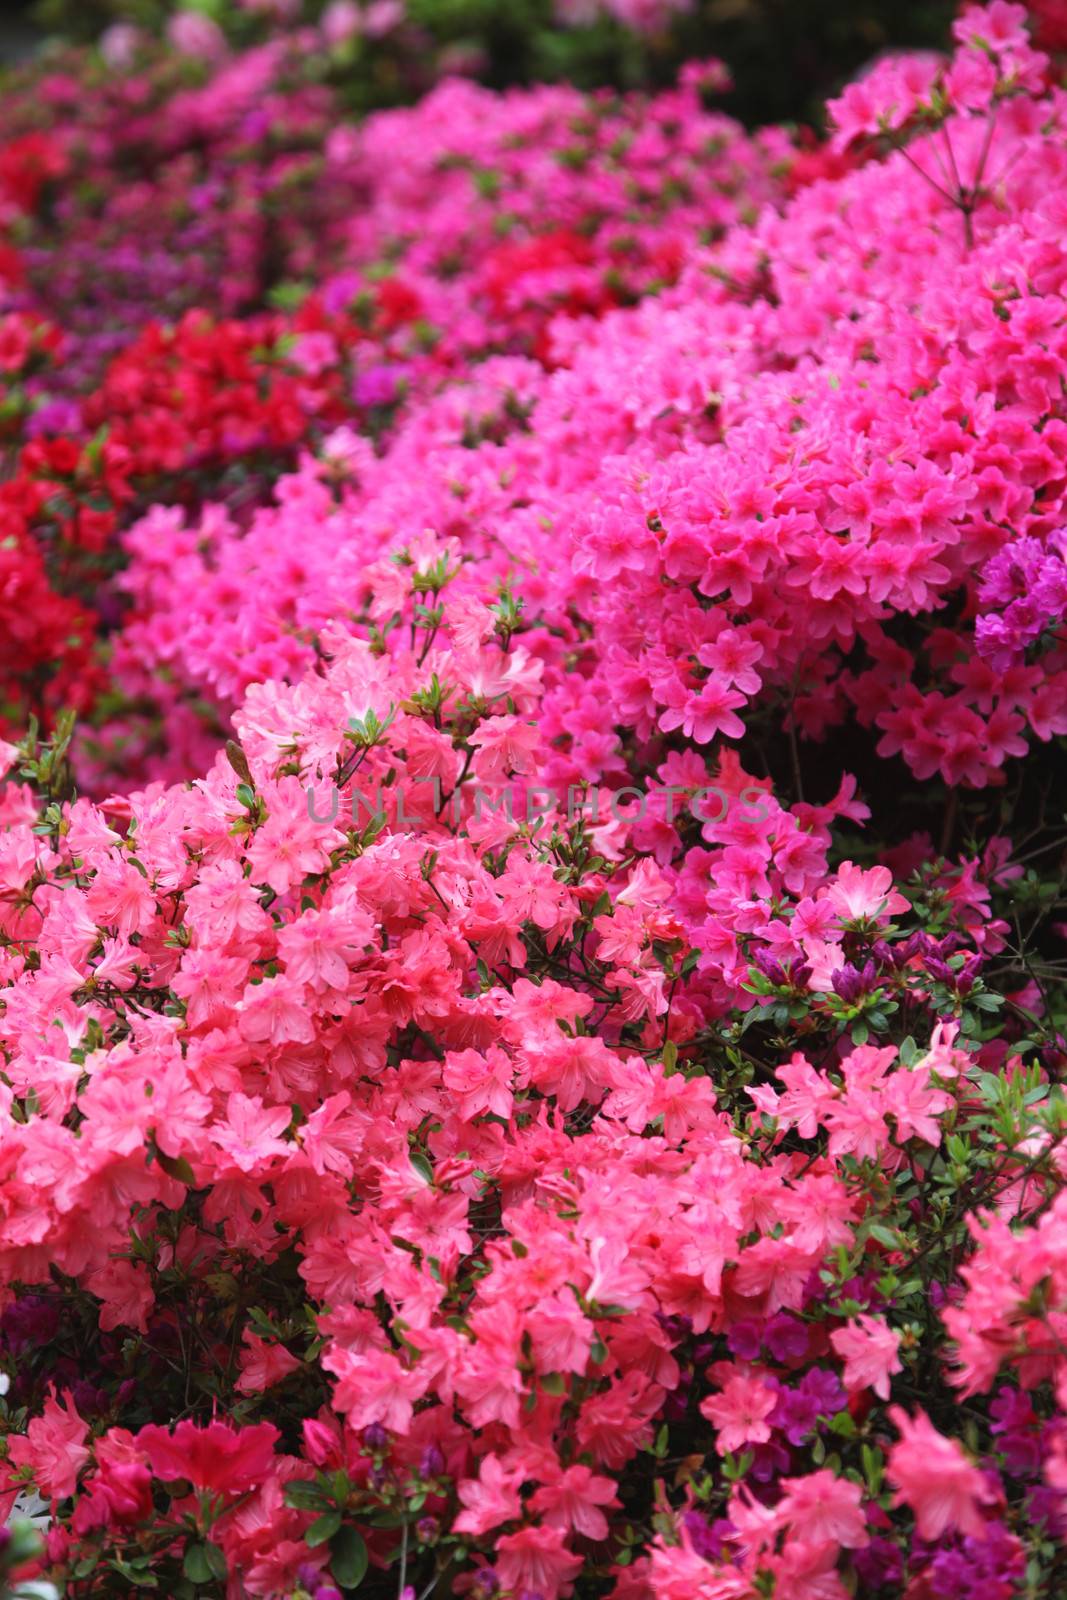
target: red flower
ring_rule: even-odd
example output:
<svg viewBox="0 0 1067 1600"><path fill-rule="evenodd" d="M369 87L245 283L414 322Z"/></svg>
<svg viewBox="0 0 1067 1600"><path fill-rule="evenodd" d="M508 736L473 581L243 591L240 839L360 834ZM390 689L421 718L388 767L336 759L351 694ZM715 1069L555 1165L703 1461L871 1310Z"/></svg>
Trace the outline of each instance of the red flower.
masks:
<svg viewBox="0 0 1067 1600"><path fill-rule="evenodd" d="M269 1473L274 1457L274 1446L281 1434L270 1422L239 1429L226 1422L214 1421L204 1428L186 1419L172 1431L154 1424L142 1428L136 1438L147 1456L154 1476L165 1481L187 1479L194 1487L222 1492L235 1492L255 1486Z"/></svg>
<svg viewBox="0 0 1067 1600"><path fill-rule="evenodd" d="M380 321L384 331L391 331L416 319L422 309L420 300L415 291L394 277L381 281L377 288L377 301Z"/></svg>

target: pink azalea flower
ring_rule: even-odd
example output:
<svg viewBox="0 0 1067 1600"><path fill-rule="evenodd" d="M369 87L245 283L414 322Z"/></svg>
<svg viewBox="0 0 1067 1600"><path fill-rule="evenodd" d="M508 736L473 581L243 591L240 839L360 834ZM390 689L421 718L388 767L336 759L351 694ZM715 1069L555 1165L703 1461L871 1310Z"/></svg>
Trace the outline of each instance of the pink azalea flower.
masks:
<svg viewBox="0 0 1067 1600"><path fill-rule="evenodd" d="M279 1343L266 1341L246 1327L242 1337L245 1348L240 1359L240 1374L235 1387L243 1393L260 1393L279 1382L301 1367L301 1362Z"/></svg>
<svg viewBox="0 0 1067 1600"><path fill-rule="evenodd" d="M464 1508L453 1521L453 1529L459 1533L467 1533L477 1539L493 1528L521 1517L522 1503L518 1488L522 1481L522 1471L517 1468L505 1469L496 1455L491 1452L481 1458L478 1479L460 1481L457 1487L458 1498Z"/></svg>
<svg viewBox="0 0 1067 1600"><path fill-rule="evenodd" d="M546 1600L557 1600L572 1593L573 1581L583 1566L583 1557L567 1550L563 1530L550 1526L531 1526L501 1537L496 1542L496 1569L504 1586L518 1593L525 1590L542 1594Z"/></svg>
<svg viewBox="0 0 1067 1600"><path fill-rule="evenodd" d="M548 1526L562 1528L595 1540L606 1539L610 1527L601 1507L618 1508L620 1503L615 1494L615 1485L612 1479L593 1473L588 1466L577 1464L559 1473L554 1479L535 1491L530 1501L531 1510L540 1514Z"/></svg>
<svg viewBox="0 0 1067 1600"><path fill-rule="evenodd" d="M812 1544L828 1544L845 1548L861 1548L870 1541L862 1508L863 1490L860 1485L840 1478L827 1468L802 1477L781 1479L785 1497L776 1509L782 1520L791 1523L796 1533Z"/></svg>
<svg viewBox="0 0 1067 1600"><path fill-rule="evenodd" d="M700 1404L700 1412L717 1429L717 1447L720 1452L738 1452L747 1445L765 1443L770 1437L771 1430L767 1419L778 1402L778 1391L757 1374L739 1371L726 1377L720 1393L708 1396Z"/></svg>
<svg viewBox="0 0 1067 1600"><path fill-rule="evenodd" d="M892 916L909 911L909 902L892 888L892 875L887 867L876 867L865 870L846 860L839 868L827 896L842 922L847 923L865 920L888 921Z"/></svg>
<svg viewBox="0 0 1067 1600"><path fill-rule="evenodd" d="M847 1388L853 1391L869 1387L884 1401L889 1400L891 1376L902 1370L899 1354L900 1336L881 1317L861 1314L830 1334L832 1349L845 1360L843 1379Z"/></svg>
<svg viewBox="0 0 1067 1600"><path fill-rule="evenodd" d="M986 1523L980 1508L992 1498L990 1487L980 1471L969 1462L960 1445L937 1431L921 1409L913 1419L897 1405L888 1412L902 1439L890 1448L886 1474L896 1488L895 1505L908 1505L915 1515L917 1529L922 1539L938 1540L950 1531L981 1538Z"/></svg>
<svg viewBox="0 0 1067 1600"><path fill-rule="evenodd" d="M17 1468L31 1468L35 1482L43 1495L54 1500L65 1499L75 1492L78 1476L91 1457L86 1445L89 1429L77 1411L69 1392L59 1402L51 1390L45 1400L41 1415L31 1418L25 1436L14 1436L9 1440L8 1457Z"/></svg>

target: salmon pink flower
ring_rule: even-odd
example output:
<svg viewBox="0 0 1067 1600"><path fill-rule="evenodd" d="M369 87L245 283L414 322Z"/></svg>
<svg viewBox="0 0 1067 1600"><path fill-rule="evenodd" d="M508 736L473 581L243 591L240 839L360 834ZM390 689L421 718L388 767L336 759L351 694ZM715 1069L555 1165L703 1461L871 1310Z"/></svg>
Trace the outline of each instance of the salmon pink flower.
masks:
<svg viewBox="0 0 1067 1600"><path fill-rule="evenodd" d="M397 1434L406 1434L411 1428L414 1404L426 1391L428 1379L423 1370L406 1368L397 1357L384 1351L370 1350L362 1354L333 1346L322 1362L339 1380L335 1392L334 1407L346 1415L350 1426L359 1430L375 1423Z"/></svg>
<svg viewBox="0 0 1067 1600"><path fill-rule="evenodd" d="M823 1469L804 1477L781 1479L784 1496L776 1509L782 1521L790 1523L800 1537L815 1544L830 1544L845 1548L860 1548L868 1543L866 1520L862 1510L863 1490L858 1484L839 1478L831 1470Z"/></svg>
<svg viewBox="0 0 1067 1600"><path fill-rule="evenodd" d="M497 1456L491 1452L481 1458L478 1479L460 1481L456 1489L463 1509L453 1521L454 1531L480 1537L493 1528L521 1517L522 1503L518 1488L522 1481L521 1468L504 1468Z"/></svg>
<svg viewBox="0 0 1067 1600"><path fill-rule="evenodd" d="M829 901L843 924L870 920L887 921L892 916L909 911L909 902L892 888L892 875L887 867L859 868L849 860L841 865L827 893Z"/></svg>
<svg viewBox="0 0 1067 1600"><path fill-rule="evenodd" d="M739 1370L725 1377L720 1393L707 1396L700 1404L700 1412L717 1430L717 1446L720 1452L736 1452L751 1444L761 1444L770 1439L771 1431L768 1419L778 1402L778 1391L759 1374Z"/></svg>
<svg viewBox="0 0 1067 1600"><path fill-rule="evenodd" d="M531 1510L540 1514L547 1525L558 1527L598 1540L606 1538L609 1530L603 1507L619 1508L614 1482L609 1478L593 1473L588 1466L577 1464L567 1469L535 1491L530 1501Z"/></svg>
<svg viewBox="0 0 1067 1600"><path fill-rule="evenodd" d="M266 1341L250 1329L246 1329L241 1337L246 1347L240 1358L241 1373L235 1387L243 1393L258 1393L283 1380L301 1367L301 1362L279 1343Z"/></svg>
<svg viewBox="0 0 1067 1600"><path fill-rule="evenodd" d="M42 1494L53 1500L65 1499L75 1492L78 1476L91 1457L86 1444L89 1428L80 1416L69 1393L65 1393L60 1402L51 1391L45 1400L41 1415L30 1419L25 1436L11 1437L8 1449L9 1460L17 1467L31 1469L35 1481Z"/></svg>
<svg viewBox="0 0 1067 1600"><path fill-rule="evenodd" d="M829 1335L833 1348L845 1361L843 1378L847 1389L854 1391L869 1387L884 1401L889 1400L891 1376L902 1370L899 1353L900 1336L881 1318L863 1313Z"/></svg>
<svg viewBox="0 0 1067 1600"><path fill-rule="evenodd" d="M567 1550L563 1530L548 1525L525 1527L514 1533L502 1536L496 1541L497 1569L501 1582L510 1590L517 1593L524 1591L542 1594L545 1600L559 1600L572 1592L573 1582L583 1566L583 1557Z"/></svg>
<svg viewBox="0 0 1067 1600"><path fill-rule="evenodd" d="M951 1531L981 1537L986 1523L980 1508L994 1498L984 1474L969 1462L960 1445L937 1431L921 1409L913 1419L898 1406L892 1406L888 1413L902 1437L889 1451L887 1475L896 1488L895 1504L909 1506L915 1514L917 1529L921 1538L935 1541Z"/></svg>

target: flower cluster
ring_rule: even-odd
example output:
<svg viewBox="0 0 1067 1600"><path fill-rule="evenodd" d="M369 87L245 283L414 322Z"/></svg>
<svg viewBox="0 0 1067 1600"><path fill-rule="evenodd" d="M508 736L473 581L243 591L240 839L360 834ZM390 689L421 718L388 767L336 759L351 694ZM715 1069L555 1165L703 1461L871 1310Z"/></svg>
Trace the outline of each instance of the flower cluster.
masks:
<svg viewBox="0 0 1067 1600"><path fill-rule="evenodd" d="M321 665L250 687L234 718L237 737L193 786L154 787L104 807L64 799L61 748L8 748L36 787L12 788L4 872L6 1106L0 1269L16 1290L2 1324L26 1429L8 1444L9 1493L27 1479L68 1514L48 1537L49 1568L100 1592L151 1573L176 1592L238 1574L249 1594L314 1593L326 1568L342 1586L398 1560L500 1594L567 1595L581 1572L619 1571L618 1594L671 1594L697 1570L743 1567L815 1594L843 1552L866 1550L882 1481L839 1479L824 1465L826 1432L876 1451L881 1423L855 1421L848 1396L889 1399L896 1373L918 1374L922 1278L906 1279L910 1190L921 1171L946 1192L953 1164L968 1169L984 988L981 971L998 929L957 886L995 876L1002 854L901 895L887 869L827 864L831 819L861 808L759 805L773 839L806 839L795 909L780 908L779 958L749 964L741 1034L700 967L709 918L672 905L672 881L634 844L625 821L470 806L465 794L529 788L544 760L545 661L503 603L459 580L458 544L429 537L372 587L398 622L373 643L327 625ZM885 1472L925 1537L981 1535L995 1493L955 1444L898 1408ZM1038 1208L1056 1163L1060 1110L1044 1084L974 1175L1013 1196L1018 1141L1035 1149L1023 1210ZM632 1546L634 1519L654 1517L642 1452L659 1461L694 1430L703 1443L676 1503L678 1544L662 1530L646 1556ZM321 815L314 796L325 780L383 796L382 812ZM763 1052L785 1025L808 1043L764 1080ZM891 1043L893 1015L906 1014L930 1047ZM83 1308L75 1361L61 1304L72 1294ZM950 1498L930 1463L931 1438L956 1473ZM159 1404L175 1380L189 1396L192 1417ZM939 939L913 924L942 905ZM743 814L705 825L717 845ZM429 777L458 803L433 808ZM235 1418L209 1420L226 1394Z"/></svg>
<svg viewBox="0 0 1067 1600"><path fill-rule="evenodd" d="M15 242L0 340L5 448L0 846L0 1507L45 1503L43 1532L0 1543L0 1574L90 1600L151 1588L183 1600L432 1600L848 1600L1007 1600L1067 1583L1067 1154L1064 833L1053 790L1067 735L1064 95L1017 5L962 14L952 56L889 61L842 95L837 150L743 132L702 104L719 64L690 63L677 87L646 98L445 82L413 107L349 122L281 47L234 52L201 12L183 12L175 39L202 77L170 84L121 51L84 108L45 64L40 117L18 96L0 178ZM209 274L125 289L110 269L142 225L170 265L205 246ZM85 298L95 276L116 286L103 347ZM158 208L131 151L142 136L161 163ZM256 229L272 205L293 230Z"/></svg>
<svg viewBox="0 0 1067 1600"><path fill-rule="evenodd" d="M0 317L4 429L29 441L14 460L11 531L28 550L23 588L46 585L32 606L11 589L12 631L44 674L28 695L12 671L0 683L4 703L46 717L67 702L86 708L102 689L89 664L94 632L117 621L117 598L104 582L114 569L115 533L132 509L174 499L195 507L221 494L245 515L264 497L298 445L348 418L380 436L403 398L501 349L548 359L547 327L555 316L597 315L655 290L677 275L687 241L701 228L718 235L748 207L779 192L772 168L790 147L775 133L749 140L731 120L703 109L695 80L657 97L586 96L565 87L499 97L457 79L413 108L350 124L323 93L292 89L293 53L269 44L223 64L196 89L164 72L118 79L106 95L71 74L51 73L14 96L9 118L17 128L49 116L49 131L17 137L4 147L22 211L9 314ZM54 683L44 668L61 659L72 664Z"/></svg>
<svg viewBox="0 0 1067 1600"><path fill-rule="evenodd" d="M1067 611L1067 543L1063 530L1056 530L1046 542L1036 538L1022 538L992 559L985 569L980 598L985 605L998 608L980 615L976 623L976 643L979 651L1000 673L1023 661L1028 648L1048 633L1054 637Z"/></svg>
<svg viewBox="0 0 1067 1600"><path fill-rule="evenodd" d="M1058 210L1046 184L1059 159L1059 97L1018 88L1022 47L995 6L991 14L1008 30L998 79L989 42L966 29L949 74L990 66L987 97L883 160L801 188L784 210L770 206L717 241L690 234L671 288L589 321L588 269L573 257L581 232L495 249L483 260L487 293L523 327L529 295L551 306L554 285L568 306L524 347L543 358L536 367L477 365L402 414L376 454L349 473L337 514L300 535L311 613L334 582L333 614L383 539L400 549L428 525L455 532L479 563L492 559L501 575L536 566L556 616L578 603L591 631L579 650L586 714L575 716L572 674L545 699L559 742L550 781L602 781L621 769L601 715L645 741L680 735L702 747L778 718L802 741L822 742L843 726L885 758L901 757L916 779L975 789L1002 786L1009 762L1067 731L1059 544L1067 435L1059 373L1064 344ZM311 621L294 626L290 544L301 513L265 509L255 527L256 592L235 597L229 572L250 560L243 522L230 532L212 509L184 535L202 553L180 568L151 560L152 522L134 528L126 584L139 601L129 648L142 674L175 655L170 615L187 623L193 582L194 637L175 669L195 699L240 679L233 638L252 674L283 669L270 641L314 651ZM424 133L423 109L383 117L393 148L405 150L404 125ZM1004 567L1029 591L1001 615ZM953 163L968 176L955 196L930 174ZM448 109L480 91L456 88L426 103ZM1040 635L1040 664L1022 653Z"/></svg>

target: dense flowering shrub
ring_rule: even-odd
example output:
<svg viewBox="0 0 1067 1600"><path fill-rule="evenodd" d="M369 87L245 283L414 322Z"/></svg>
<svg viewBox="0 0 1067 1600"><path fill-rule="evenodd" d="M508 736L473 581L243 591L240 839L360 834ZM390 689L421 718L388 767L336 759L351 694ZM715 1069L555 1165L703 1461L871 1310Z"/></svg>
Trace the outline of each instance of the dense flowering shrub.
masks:
<svg viewBox="0 0 1067 1600"><path fill-rule="evenodd" d="M294 485L285 507L260 513L252 538L210 509L183 534L187 560L157 560L156 511L128 536L134 560L124 582L139 602L127 645L135 675L160 664L195 696L220 698L314 650L314 617L335 614L384 536L400 548L426 525L454 531L480 562L493 558L502 577L535 563L560 612L577 601L593 633L580 653L589 720L575 717L572 681L550 694L545 711L562 740L552 775L593 782L622 767L599 710L643 740L679 731L700 746L743 734L743 714L784 719L815 740L842 724L873 730L881 756L901 755L916 777L974 788L1003 784L1006 762L1067 732L1061 525L1067 422L1062 413L1059 208L1045 184L1062 161L1058 91L1041 101L1043 60L1010 34L998 68L985 52L966 44L947 76L934 62L887 67L848 91L836 108L842 142L934 116L939 126L905 149L835 180L805 185L790 205L689 253L678 283L630 314L552 324L549 368L484 369L489 390L509 389L497 423L477 377L404 415L377 459L365 454L334 515L308 520ZM294 600L291 552L297 526L312 521L300 544L308 601ZM237 593L236 576L250 561L257 585ZM571 560L545 559L563 541ZM941 180L956 165L959 194Z"/></svg>
<svg viewBox="0 0 1067 1600"><path fill-rule="evenodd" d="M980 975L1005 934L987 910L1006 857L942 866L903 897L886 869L828 864L833 818L864 815L854 800L786 809L734 763L718 774L729 805L702 829L711 850L764 859L781 906L774 949L742 934L752 960L727 1011L693 941L707 916L672 907L672 878L634 849L624 805L536 804L545 668L508 602L453 589L456 547L427 538L370 602L398 620L378 644L326 629L324 667L251 688L208 778L104 807L62 801L63 750L22 752L47 804L12 786L5 875L7 1111L3 1273L21 1286L2 1323L16 1371L9 1399L34 1419L8 1446L12 1475L74 1510L49 1536L50 1567L103 1594L152 1572L173 1593L230 1578L232 1592L290 1594L394 1566L487 1592L559 1594L624 1557L616 1593L667 1593L735 1571L738 1595L761 1573L821 1594L841 1549L886 1565L906 1553L866 1523L892 1487L938 1554L983 1534L1002 1491L926 1419L893 1407L900 1445L868 1407L918 1382L939 1308L928 1250L965 1247L968 1198L1038 1213L1056 1173L1062 1114L1036 1059L975 1050L998 1003ZM692 1459L659 1509L650 1495L674 1436ZM835 1477L829 1439L865 1463L861 1478ZM955 1488L944 1506L930 1451L945 1454ZM1022 1559L1018 1536L1001 1527L1001 1568ZM808 1042L775 1062L782 1030ZM650 1517L658 1541L642 1556L638 1527ZM1002 1310L1010 1319L1030 1292L1022 1281ZM1043 1451L1020 1474L1040 1487Z"/></svg>
<svg viewBox="0 0 1067 1600"><path fill-rule="evenodd" d="M652 100L444 84L417 106L352 125L331 119L306 171L291 259L143 328L131 301L114 312L122 344L94 371L62 281L34 280L33 240L81 228L103 264L122 238L120 166L102 168L103 204L62 203L82 138L47 123L7 184L18 257L0 351L7 365L4 604L22 624L3 656L9 717L0 757L0 1504L44 1504L37 1550L23 1528L0 1551L0 1571L79 1597L130 1595L508 1600L997 1600L1060 1592L1067 1576L1064 833L1053 786L1066 741L1063 91L1014 4L963 12L951 56L890 59L839 97L832 145L799 150L780 132L748 138L700 101L722 69L699 63ZM237 135L222 116L187 180L193 196ZM176 97L158 87L162 141ZM211 68L197 116L221 94Z"/></svg>
<svg viewBox="0 0 1067 1600"><path fill-rule="evenodd" d="M48 79L58 125L11 142L20 155L19 271L0 330L5 417L16 469L0 490L18 546L19 586L8 589L17 648L0 686L11 717L91 704L103 683L90 658L99 614L113 624L117 602L101 583L114 568L115 531L135 507L172 497L194 507L220 492L246 512L263 497L302 440L322 438L345 417L382 432L402 398L496 349L547 356L547 324L555 315L597 314L655 289L676 275L688 241L699 228L711 237L778 188L772 169L790 158L789 142L772 133L749 141L729 119L701 108L699 84L717 81L717 64L690 74L681 88L656 97L585 96L564 87L501 98L459 81L447 84L413 110L382 115L362 125L295 122L305 158L285 148L295 101L281 92L293 59L266 46L222 68L198 90L139 77L81 105L77 81ZM73 195L46 205L39 141L48 138ZM144 262L146 227L175 286L175 298L159 290ZM28 89L11 112L16 124L41 113ZM195 304L215 275L221 284L210 314ZM153 178L130 186L131 162ZM261 299L273 287L278 310L264 313ZM27 650L41 680L24 670Z"/></svg>

